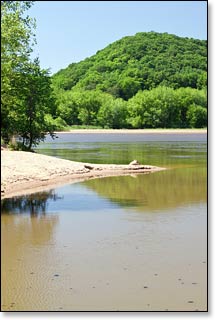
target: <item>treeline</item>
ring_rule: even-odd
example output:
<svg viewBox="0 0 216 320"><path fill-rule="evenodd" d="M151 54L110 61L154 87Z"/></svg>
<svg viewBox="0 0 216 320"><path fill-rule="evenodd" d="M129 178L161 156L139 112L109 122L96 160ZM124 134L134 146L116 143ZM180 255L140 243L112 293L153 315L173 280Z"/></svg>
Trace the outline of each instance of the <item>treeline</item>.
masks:
<svg viewBox="0 0 216 320"><path fill-rule="evenodd" d="M114 98L112 95L98 91L62 91L58 93L57 100L57 107L53 123L60 130L67 126L79 125L94 126L99 126L105 128L182 128L191 127L199 128L207 126L207 97L205 89L182 88L176 89L161 86L150 90L140 91L130 99L126 101L121 98Z"/></svg>

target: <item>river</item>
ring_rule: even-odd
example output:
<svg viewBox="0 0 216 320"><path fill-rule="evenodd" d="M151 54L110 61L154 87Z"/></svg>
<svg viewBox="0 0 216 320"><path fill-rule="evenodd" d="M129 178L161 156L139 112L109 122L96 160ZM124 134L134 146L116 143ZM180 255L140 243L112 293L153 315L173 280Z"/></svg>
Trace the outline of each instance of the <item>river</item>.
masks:
<svg viewBox="0 0 216 320"><path fill-rule="evenodd" d="M135 159L144 164L166 167L167 170L153 173L89 180L81 183L65 185L51 190L29 195L2 200L2 310L27 311L194 311L205 311L207 307L207 144L205 133L197 134L96 134L61 133L55 141L49 138L35 150L40 153L77 161L100 163L119 163L126 164Z"/></svg>

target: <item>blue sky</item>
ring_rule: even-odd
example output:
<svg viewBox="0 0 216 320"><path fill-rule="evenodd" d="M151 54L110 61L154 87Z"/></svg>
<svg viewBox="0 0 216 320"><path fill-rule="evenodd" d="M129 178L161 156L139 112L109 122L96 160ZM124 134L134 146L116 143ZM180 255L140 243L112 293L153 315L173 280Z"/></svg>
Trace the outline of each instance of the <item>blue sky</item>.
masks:
<svg viewBox="0 0 216 320"><path fill-rule="evenodd" d="M105 47L109 44L128 35L133 35L139 32L146 32L151 31L162 32L166 32L184 37L190 37L198 39L207 39L207 1L36 1L28 13L32 17L36 18L37 28L36 32L37 44L33 53L39 56L42 68L50 68L52 74L63 68L67 67L70 63L80 61L94 54Z"/></svg>

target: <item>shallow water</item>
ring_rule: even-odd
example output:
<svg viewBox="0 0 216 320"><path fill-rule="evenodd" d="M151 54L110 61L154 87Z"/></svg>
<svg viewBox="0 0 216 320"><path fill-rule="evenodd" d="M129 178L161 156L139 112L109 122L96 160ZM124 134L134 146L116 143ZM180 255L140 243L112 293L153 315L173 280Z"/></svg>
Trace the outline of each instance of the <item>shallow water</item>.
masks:
<svg viewBox="0 0 216 320"><path fill-rule="evenodd" d="M98 133L91 134L73 133L67 134L63 133L59 133L57 139L53 140L51 137L47 137L45 143L41 143L35 150L39 153L50 155L65 159L76 161L98 163L104 163L127 164L134 159L137 159L140 163L167 167L180 165L181 166L194 164L196 165L200 162L206 161L206 143L207 136L205 133L195 134L136 134L96 134Z"/></svg>
<svg viewBox="0 0 216 320"><path fill-rule="evenodd" d="M206 169L206 135L184 139L178 136L175 141L166 135L166 141L160 141L160 135L153 141L147 140L142 136L143 141L134 138L134 142L118 141L125 138L119 136L112 141L108 141L100 135L93 137L69 136L64 134L61 140L50 145L50 141L41 145L38 152L78 161L109 163L129 163L133 158L147 164L166 166L169 170L147 174L97 179L64 186L46 192L2 200L2 310L45 310L49 311L74 310L132 310L155 311L172 310L176 311L207 310L207 215L206 200L207 196Z"/></svg>

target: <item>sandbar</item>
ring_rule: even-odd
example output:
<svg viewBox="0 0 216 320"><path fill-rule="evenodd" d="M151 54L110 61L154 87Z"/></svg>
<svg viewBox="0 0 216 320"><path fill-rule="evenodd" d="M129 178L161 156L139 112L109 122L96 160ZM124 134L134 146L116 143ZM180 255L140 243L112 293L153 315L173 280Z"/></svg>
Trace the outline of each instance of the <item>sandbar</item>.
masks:
<svg viewBox="0 0 216 320"><path fill-rule="evenodd" d="M1 150L1 199L28 194L56 187L63 184L79 182L88 179L100 178L110 176L126 175L142 173L143 174L166 169L164 168L144 164L134 165L99 164L85 163L72 161L30 152Z"/></svg>

